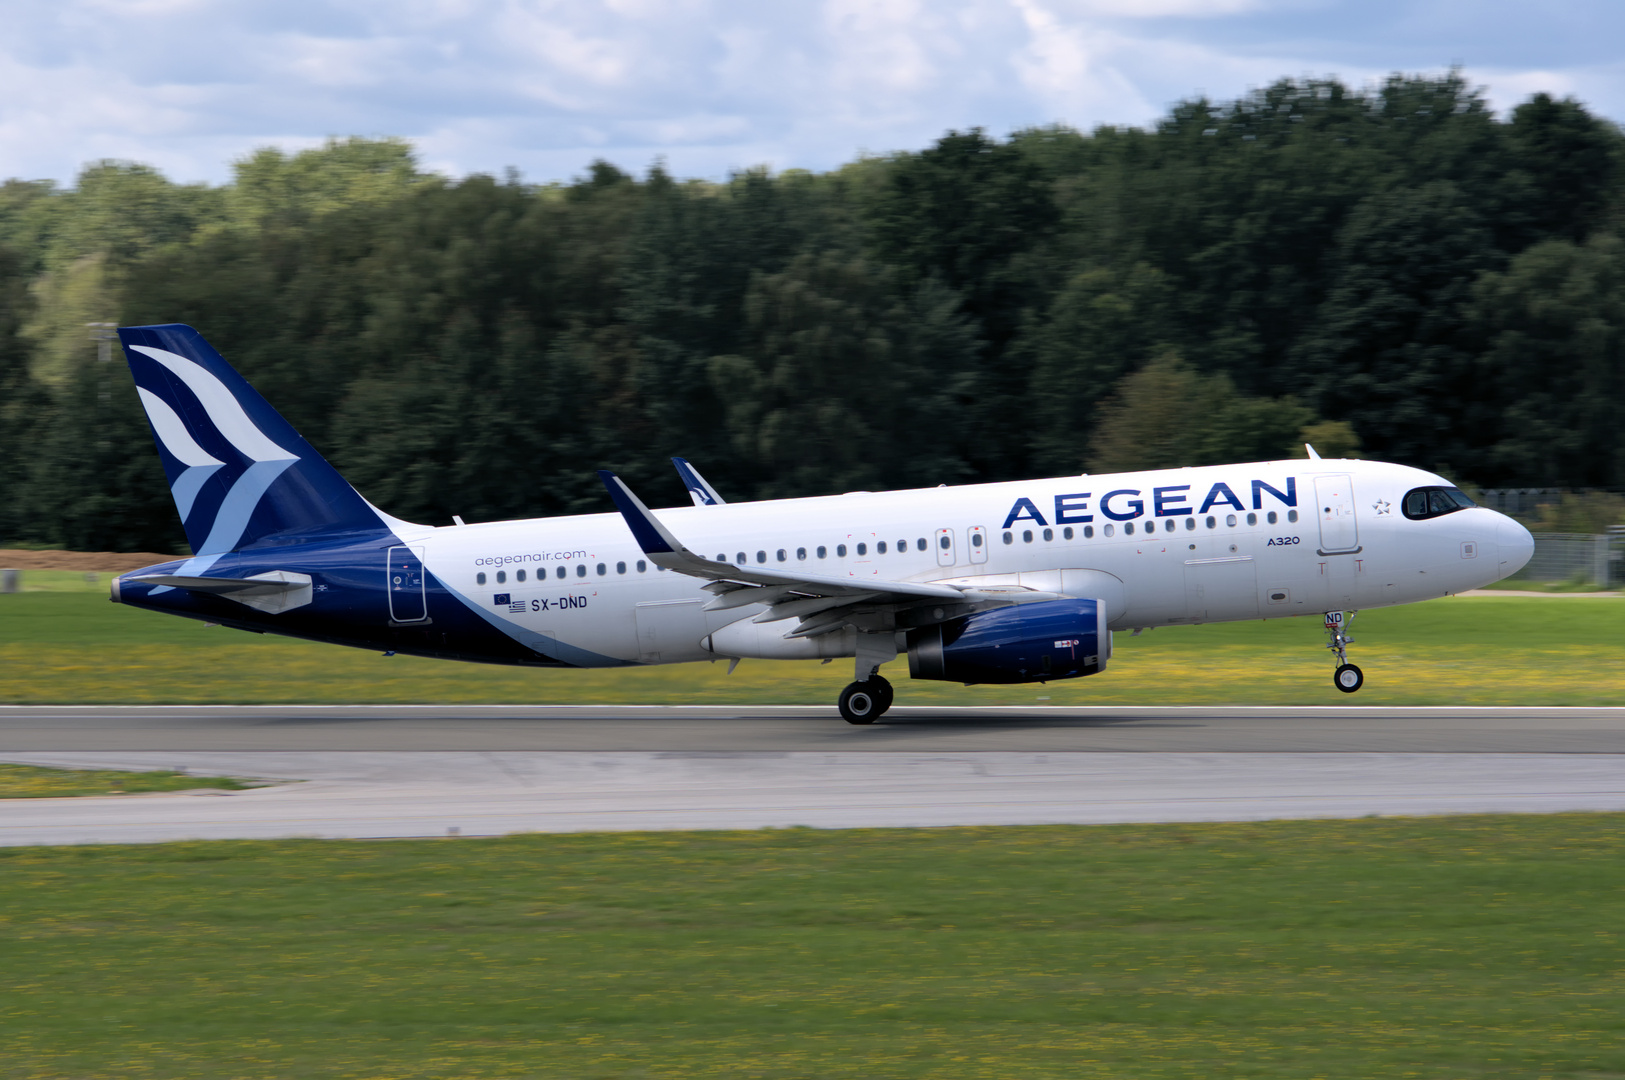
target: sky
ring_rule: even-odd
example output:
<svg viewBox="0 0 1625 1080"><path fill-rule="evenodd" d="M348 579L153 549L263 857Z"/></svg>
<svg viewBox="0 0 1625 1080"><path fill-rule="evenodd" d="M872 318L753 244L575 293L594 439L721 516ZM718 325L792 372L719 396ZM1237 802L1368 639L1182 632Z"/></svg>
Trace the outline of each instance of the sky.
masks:
<svg viewBox="0 0 1625 1080"><path fill-rule="evenodd" d="M424 167L453 176L515 168L529 182L567 181L600 157L639 175L660 159L675 176L718 179L753 166L829 170L861 155L922 148L948 130L981 126L997 136L1035 125L1146 125L1193 95L1227 101L1282 77L1336 77L1359 87L1395 71L1438 74L1455 65L1503 111L1538 91L1577 98L1600 115L1625 121L1625 3L1613 0L757 0L7 0L0 12L0 176L71 182L85 164L108 158L150 163L177 181L227 182L233 162L266 144L297 151L335 135L404 136L415 144Z"/></svg>

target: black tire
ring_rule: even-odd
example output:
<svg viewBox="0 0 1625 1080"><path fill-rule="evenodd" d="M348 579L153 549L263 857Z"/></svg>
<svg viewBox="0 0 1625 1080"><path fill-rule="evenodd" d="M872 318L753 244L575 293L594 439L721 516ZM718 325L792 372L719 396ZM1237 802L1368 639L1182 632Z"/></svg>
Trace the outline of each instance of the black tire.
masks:
<svg viewBox="0 0 1625 1080"><path fill-rule="evenodd" d="M1338 690L1351 694L1359 690L1363 685L1363 673L1360 668L1352 664L1343 664L1334 671L1334 684Z"/></svg>
<svg viewBox="0 0 1625 1080"><path fill-rule="evenodd" d="M879 713L883 714L891 708L894 702L895 694L894 688L890 682L877 674L872 676L867 684L876 693L879 699Z"/></svg>
<svg viewBox="0 0 1625 1080"><path fill-rule="evenodd" d="M838 705L841 715L849 724L864 725L873 723L884 711L881 696L872 688L872 679L870 683L855 682L847 686L842 692L838 700Z"/></svg>

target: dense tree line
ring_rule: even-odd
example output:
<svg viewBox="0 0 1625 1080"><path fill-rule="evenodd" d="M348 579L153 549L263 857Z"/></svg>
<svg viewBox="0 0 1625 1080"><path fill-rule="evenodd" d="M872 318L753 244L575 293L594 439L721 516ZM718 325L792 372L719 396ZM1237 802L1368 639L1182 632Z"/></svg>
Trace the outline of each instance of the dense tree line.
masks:
<svg viewBox="0 0 1625 1080"><path fill-rule="evenodd" d="M1575 102L1538 96L1499 119L1456 74L1353 90L1333 81L1283 81L1233 102L1186 101L1151 129L1028 129L1001 141L976 130L950 133L925 150L859 160L827 174L744 172L721 184L676 180L657 165L639 179L601 162L571 184L525 185L515 176L449 180L421 172L403 141L350 139L294 155L260 150L222 187L175 185L145 166L105 162L86 169L73 189L13 180L0 187L0 539L88 548L173 548L182 537L123 363L99 364L85 323L192 323L375 503L401 516L435 522L605 509L593 469L614 467L658 501L680 500L666 457L688 455L730 499L1280 456L1301 442L1421 465L1478 485L1625 486L1625 136Z"/></svg>

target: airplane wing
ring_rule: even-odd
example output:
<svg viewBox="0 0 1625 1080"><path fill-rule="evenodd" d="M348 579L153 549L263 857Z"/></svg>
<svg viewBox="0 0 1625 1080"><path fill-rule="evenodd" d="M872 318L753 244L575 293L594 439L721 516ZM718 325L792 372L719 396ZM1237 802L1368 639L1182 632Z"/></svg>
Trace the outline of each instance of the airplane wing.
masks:
<svg viewBox="0 0 1625 1080"><path fill-rule="evenodd" d="M645 555L659 567L708 581L705 588L716 597L705 608L714 611L761 603L770 607L752 621L762 623L798 617L802 622L786 637L810 637L851 625L874 631L894 629L900 611L922 608L929 612L911 624L936 622L987 607L1055 598L1057 594L1044 593L1018 586L963 587L931 583L821 575L711 560L689 550L662 524L621 479L606 470L598 473Z"/></svg>
<svg viewBox="0 0 1625 1080"><path fill-rule="evenodd" d="M725 501L685 458L672 456L672 461L696 505L723 505Z"/></svg>

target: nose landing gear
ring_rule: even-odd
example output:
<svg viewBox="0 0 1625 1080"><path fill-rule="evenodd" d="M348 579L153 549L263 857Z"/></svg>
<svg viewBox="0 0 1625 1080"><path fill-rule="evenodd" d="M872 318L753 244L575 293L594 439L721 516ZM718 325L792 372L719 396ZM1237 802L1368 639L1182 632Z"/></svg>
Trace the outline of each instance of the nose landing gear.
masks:
<svg viewBox="0 0 1625 1080"><path fill-rule="evenodd" d="M1357 612L1343 612L1326 612L1325 625L1330 640L1326 647L1335 653L1338 663L1333 676L1334 686L1341 692L1353 694L1363 686L1363 673L1359 667L1347 661L1346 648L1354 640L1346 634Z"/></svg>

